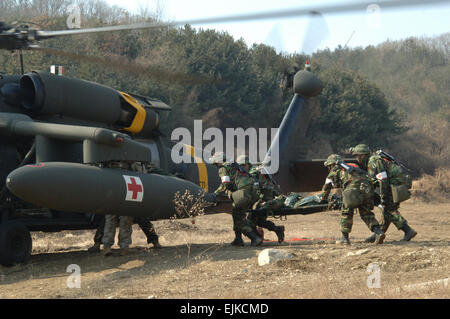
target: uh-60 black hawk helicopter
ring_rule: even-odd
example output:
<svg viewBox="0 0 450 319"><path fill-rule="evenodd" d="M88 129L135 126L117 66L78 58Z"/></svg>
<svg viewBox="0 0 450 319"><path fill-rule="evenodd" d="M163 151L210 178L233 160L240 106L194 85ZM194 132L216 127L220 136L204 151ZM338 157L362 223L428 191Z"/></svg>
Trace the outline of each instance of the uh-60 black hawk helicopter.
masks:
<svg viewBox="0 0 450 319"><path fill-rule="evenodd" d="M220 183L215 166L203 162L175 164L170 155L174 143L163 136L159 130L160 112L170 111L170 107L160 100L121 91L88 81L56 75L41 70L17 75L0 75L0 264L8 265L27 261L30 255L32 246L30 231L54 231L97 228L96 215L119 214L148 218L152 220L174 217L174 196L176 192L196 194L215 190ZM326 171L322 161L308 161L292 152L293 146L302 142L314 103L308 103L309 99L321 93L322 83L310 70L302 70L294 75L292 88L293 98L263 163L269 164L273 147L279 147L280 169L274 176L283 191L318 191ZM57 50L39 47L35 42L51 38L86 33L156 28L178 25L250 20L305 15L318 10L306 9L295 9L283 11L248 15L166 23L159 22L73 30L43 31L28 27L14 28L0 22L0 49L13 50L36 50L69 56L75 59L101 62L99 58L82 56ZM367 4L321 7L320 12L338 12L364 9ZM218 201L207 194L206 200L216 202L210 213L229 211L229 201ZM145 173L146 164L157 165L173 175L169 176ZM385 5L392 7L406 5L404 1L386 1ZM186 144L186 151L195 157L194 149ZM406 4L419 4L425 1L412 1ZM135 169L138 162L141 169ZM290 138L295 131L295 139Z"/></svg>

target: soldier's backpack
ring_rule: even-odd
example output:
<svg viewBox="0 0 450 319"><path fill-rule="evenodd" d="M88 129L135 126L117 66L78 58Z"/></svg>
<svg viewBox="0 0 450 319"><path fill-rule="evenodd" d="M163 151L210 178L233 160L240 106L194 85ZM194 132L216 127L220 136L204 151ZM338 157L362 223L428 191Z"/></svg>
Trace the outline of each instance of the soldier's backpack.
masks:
<svg viewBox="0 0 450 319"><path fill-rule="evenodd" d="M409 190L412 186L412 181L410 176L404 172L402 168L398 165L391 161L384 160L391 189L392 193L393 201L395 203L399 203L407 200L412 196Z"/></svg>
<svg viewBox="0 0 450 319"><path fill-rule="evenodd" d="M238 172L236 176L235 182L237 190L232 193L232 197L235 207L239 209L246 209L250 207L258 199L257 197L256 190L254 186L255 180L249 176Z"/></svg>
<svg viewBox="0 0 450 319"><path fill-rule="evenodd" d="M254 202L255 201L252 190L246 189L241 189L232 193L232 198L234 207L238 209L248 209Z"/></svg>
<svg viewBox="0 0 450 319"><path fill-rule="evenodd" d="M356 173L357 175L352 177L345 185L344 189L342 193L344 207L351 209L356 208L365 203L373 203L373 186L367 177L357 172ZM355 163L347 163L348 166L358 167ZM347 172L345 176L349 176L351 174Z"/></svg>

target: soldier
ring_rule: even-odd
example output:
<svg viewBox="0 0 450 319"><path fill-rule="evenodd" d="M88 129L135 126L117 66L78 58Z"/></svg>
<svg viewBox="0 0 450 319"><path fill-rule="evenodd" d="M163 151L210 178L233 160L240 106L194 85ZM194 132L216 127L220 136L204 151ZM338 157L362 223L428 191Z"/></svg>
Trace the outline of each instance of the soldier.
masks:
<svg viewBox="0 0 450 319"><path fill-rule="evenodd" d="M104 233L102 241L104 247L103 254L105 256L109 256L112 252L111 248L114 243L116 227L117 221L119 221L119 228L120 228L118 240L119 240L120 254L122 255L126 255L132 242L132 231L133 217L128 216L106 215L105 218L105 224Z"/></svg>
<svg viewBox="0 0 450 319"><path fill-rule="evenodd" d="M146 236L148 244L153 244L153 248L162 248L162 246L160 245L158 236L155 230L153 225L149 219L143 218L134 218L134 222L137 223ZM87 250L90 252L100 252L100 246L101 246L104 233L105 223L105 217L102 215L94 237L94 245Z"/></svg>
<svg viewBox="0 0 450 319"><path fill-rule="evenodd" d="M254 180L247 174L240 171L238 167L226 161L225 153L220 152L215 154L208 160L219 168L219 176L221 179L221 183L214 193L217 196L225 193L229 198L233 200L232 209L233 225L233 229L235 233L235 238L231 244L237 246L245 246L241 235L243 234L250 238L252 247L262 244L262 239L256 232L256 227L246 217L246 212L256 200L253 187Z"/></svg>
<svg viewBox="0 0 450 319"><path fill-rule="evenodd" d="M150 220L151 219L145 218L135 218L134 221L139 225L141 229L147 237L147 244L153 244L154 249L163 247L160 245L158 236L153 225ZM144 172L148 174L155 174L169 176L173 176L173 175L151 163L147 163L145 166L140 163L135 163L135 166L131 168L136 171Z"/></svg>
<svg viewBox="0 0 450 319"><path fill-rule="evenodd" d="M158 236L153 225L150 220L146 218L134 218L134 222L138 224L146 236L148 244L153 244L154 249L163 247L160 245ZM152 163L143 164L139 162L134 162L130 164L125 163L121 163L122 168L129 168L133 171L142 172L152 174L167 175L171 175L163 169L157 167ZM99 223L96 233L94 237L94 245L87 250L90 252L96 252L100 251L100 247L104 235L105 223L105 218L102 218ZM113 165L117 165L115 162Z"/></svg>
<svg viewBox="0 0 450 319"><path fill-rule="evenodd" d="M96 232L94 236L94 245L89 248L88 247L88 252L100 252L100 245L101 247L104 232L105 222L105 216L100 216L99 223L97 227Z"/></svg>
<svg viewBox="0 0 450 319"><path fill-rule="evenodd" d="M339 155L335 154L331 154L327 159L324 165L328 168L329 172L323 187L324 193L322 199L327 198L332 187L339 188L343 188L344 203L341 212L340 226L342 237L337 243L350 245L349 234L352 230L354 210L358 209L360 216L371 231L375 232L376 236L375 244L382 244L385 234L381 231L380 226L372 211L373 205L373 189L371 183L364 174L357 170L356 163L351 172L339 166L341 159Z"/></svg>
<svg viewBox="0 0 450 319"><path fill-rule="evenodd" d="M409 226L406 220L399 212L399 203L395 203L394 204L390 185L395 181L388 176L388 163L380 156L375 154L375 155L370 156L370 148L365 144L360 144L352 148L352 155L356 156L357 161L363 169L367 170L372 182L380 197L381 201L381 209L383 218L382 225L382 229L385 233L392 222L398 230L402 230L404 233L403 241L408 241L417 235L417 232ZM374 242L374 234L366 239L366 242Z"/></svg>
<svg viewBox="0 0 450 319"><path fill-rule="evenodd" d="M271 221L267 220L269 214L274 210L283 206L285 198L284 196L282 200L278 200L277 196L280 195L276 187L269 178L262 174L258 166L253 166L249 171L250 175L258 182L259 188L259 198L252 208L262 210L259 212L249 212L248 218L257 226L267 229L276 233L279 243L284 242L284 236L285 226L277 226ZM242 155L237 159L237 163L244 166L247 170L250 166L248 156Z"/></svg>
<svg viewBox="0 0 450 319"><path fill-rule="evenodd" d="M137 223L146 236L147 238L147 243L152 245L154 246L152 247L157 249L162 248L161 244L159 242L159 238L152 223L151 223L150 219L146 218L139 218L135 217L133 222Z"/></svg>
<svg viewBox="0 0 450 319"><path fill-rule="evenodd" d="M341 169L337 164L342 160L341 156L335 154L331 154L324 163L324 166L328 168L329 173L322 188L322 199L321 197L322 202L328 202L330 192L332 188L342 188L342 185L340 185L339 172Z"/></svg>

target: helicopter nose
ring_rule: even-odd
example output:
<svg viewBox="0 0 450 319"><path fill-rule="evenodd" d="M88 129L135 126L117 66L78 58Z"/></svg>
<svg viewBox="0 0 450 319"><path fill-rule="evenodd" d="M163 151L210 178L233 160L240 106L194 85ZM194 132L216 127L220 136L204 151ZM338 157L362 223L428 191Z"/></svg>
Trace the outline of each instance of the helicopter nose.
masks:
<svg viewBox="0 0 450 319"><path fill-rule="evenodd" d="M26 194L30 194L34 192L36 188L36 183L32 182L35 169L36 168L42 167L45 165L42 163L34 165L29 165L14 170L7 176L6 181L6 186L14 195L22 197L22 195L29 196Z"/></svg>

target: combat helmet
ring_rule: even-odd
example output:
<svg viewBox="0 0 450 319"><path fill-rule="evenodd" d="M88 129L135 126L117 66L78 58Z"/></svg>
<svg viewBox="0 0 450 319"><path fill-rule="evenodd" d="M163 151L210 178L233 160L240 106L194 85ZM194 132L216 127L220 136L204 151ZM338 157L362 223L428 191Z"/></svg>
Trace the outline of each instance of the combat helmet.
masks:
<svg viewBox="0 0 450 319"><path fill-rule="evenodd" d="M246 155L241 155L237 158L236 163L240 165L250 164L249 157Z"/></svg>
<svg viewBox="0 0 450 319"><path fill-rule="evenodd" d="M337 164L340 161L342 161L342 159L340 155L336 154L330 154L327 159L324 163L325 168L326 167L333 164Z"/></svg>
<svg viewBox="0 0 450 319"><path fill-rule="evenodd" d="M370 154L370 150L368 146L365 144L358 144L358 145L352 148L351 149L352 155L361 155Z"/></svg>
<svg viewBox="0 0 450 319"><path fill-rule="evenodd" d="M222 152L216 152L213 156L209 158L209 162L213 164L222 164L226 162L226 155Z"/></svg>

